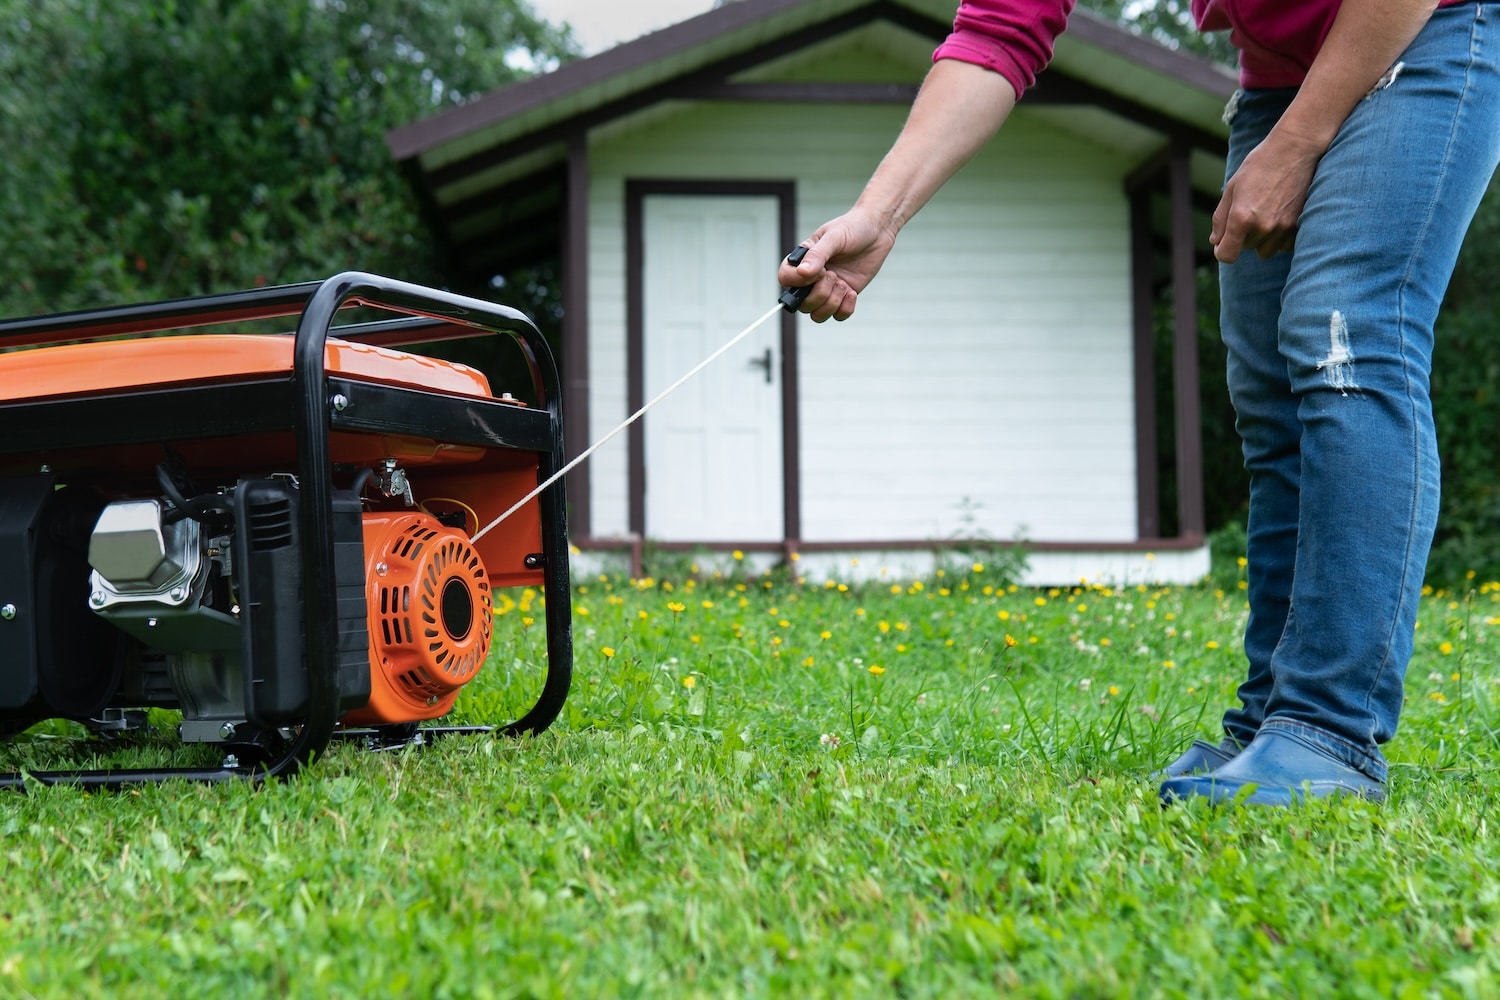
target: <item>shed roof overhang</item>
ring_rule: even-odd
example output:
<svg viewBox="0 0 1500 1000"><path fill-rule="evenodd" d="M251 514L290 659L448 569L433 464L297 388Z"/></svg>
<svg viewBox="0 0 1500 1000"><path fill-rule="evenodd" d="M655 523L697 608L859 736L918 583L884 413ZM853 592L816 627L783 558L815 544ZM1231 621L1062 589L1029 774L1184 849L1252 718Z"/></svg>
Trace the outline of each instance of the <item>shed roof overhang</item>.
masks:
<svg viewBox="0 0 1500 1000"><path fill-rule="evenodd" d="M739 0L657 32L391 131L386 138L452 249L454 263L472 275L493 274L556 251L561 234L570 144L576 150L591 130L611 126L675 100L806 101L910 104L917 84L776 82L755 78L755 69L808 48L878 25L904 32L929 49L949 32L953 0ZM1219 116L1236 83L1232 73L1202 59L1175 51L1081 10L1057 43L1055 58L1021 106L1146 162L1167 147L1189 150L1194 188L1216 192L1222 176L1225 128Z"/></svg>

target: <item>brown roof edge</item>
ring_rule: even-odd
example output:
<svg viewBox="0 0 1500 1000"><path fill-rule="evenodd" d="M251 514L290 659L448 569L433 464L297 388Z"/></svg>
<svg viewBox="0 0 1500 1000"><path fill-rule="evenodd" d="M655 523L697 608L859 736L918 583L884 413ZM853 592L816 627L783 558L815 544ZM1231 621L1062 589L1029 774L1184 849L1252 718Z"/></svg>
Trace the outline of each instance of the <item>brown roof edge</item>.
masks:
<svg viewBox="0 0 1500 1000"><path fill-rule="evenodd" d="M554 71L493 90L472 101L388 131L385 140L395 159L403 161L475 130L519 114L680 51L691 48L771 16L806 5L809 0L739 0L561 67Z"/></svg>
<svg viewBox="0 0 1500 1000"><path fill-rule="evenodd" d="M562 66L555 71L491 91L470 102L390 130L385 137L393 158L404 161L445 143L678 52L689 49L767 18L807 5L808 0L738 0L594 55ZM1175 51L1090 12L1076 9L1070 20L1068 34L1081 42L1110 51L1206 91L1227 96L1236 88L1235 74L1200 57Z"/></svg>
<svg viewBox="0 0 1500 1000"><path fill-rule="evenodd" d="M1236 72L1203 57L1175 50L1138 34L1092 11L1076 9L1070 19L1066 35L1090 45L1105 49L1203 90L1229 97L1238 86Z"/></svg>

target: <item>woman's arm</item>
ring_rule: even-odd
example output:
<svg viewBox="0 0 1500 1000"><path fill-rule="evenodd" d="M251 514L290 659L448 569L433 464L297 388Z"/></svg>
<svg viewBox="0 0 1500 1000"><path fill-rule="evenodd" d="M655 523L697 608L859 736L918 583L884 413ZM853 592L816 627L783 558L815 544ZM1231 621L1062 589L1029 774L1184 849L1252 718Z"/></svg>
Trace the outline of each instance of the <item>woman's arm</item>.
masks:
<svg viewBox="0 0 1500 1000"><path fill-rule="evenodd" d="M818 322L846 319L854 310L858 295L878 272L902 227L1000 128L1018 99L1011 83L994 71L966 62L942 58L931 67L898 138L850 211L818 228L806 243L809 248L798 268L782 263L777 279L787 287L813 285L801 309Z"/></svg>

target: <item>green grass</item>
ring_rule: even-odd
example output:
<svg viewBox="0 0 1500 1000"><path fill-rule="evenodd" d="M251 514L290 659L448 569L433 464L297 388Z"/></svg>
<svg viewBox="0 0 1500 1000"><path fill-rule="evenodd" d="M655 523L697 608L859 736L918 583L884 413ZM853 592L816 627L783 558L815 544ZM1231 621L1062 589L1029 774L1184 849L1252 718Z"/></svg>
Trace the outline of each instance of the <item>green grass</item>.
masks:
<svg viewBox="0 0 1500 1000"><path fill-rule="evenodd" d="M1144 774L1196 736L1212 735L1238 680L1243 599L1230 574L1225 587L995 591L986 572L844 590L775 577L719 582L580 580L575 601L577 682L560 722L538 739L455 738L424 749L374 755L342 746L296 780L264 787L167 785L99 795L61 787L0 798L0 996L34 996L473 996L1204 996L1493 996L1500 992L1500 853L1488 827L1500 750L1499 673L1489 652L1500 586L1426 599L1386 805L1333 801L1285 811L1161 808ZM522 706L542 644L539 601L517 593L498 618L495 659L462 696L455 721L502 721ZM3 751L3 766L94 762L94 748L49 729ZM108 759L156 763L164 750L109 754Z"/></svg>

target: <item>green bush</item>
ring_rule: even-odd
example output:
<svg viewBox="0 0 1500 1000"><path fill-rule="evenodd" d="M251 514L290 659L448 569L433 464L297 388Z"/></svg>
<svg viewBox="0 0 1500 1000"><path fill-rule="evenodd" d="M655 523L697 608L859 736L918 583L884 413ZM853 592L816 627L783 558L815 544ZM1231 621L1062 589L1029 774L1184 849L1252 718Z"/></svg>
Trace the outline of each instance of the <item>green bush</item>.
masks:
<svg viewBox="0 0 1500 1000"><path fill-rule="evenodd" d="M1500 467L1496 444L1500 418L1500 323L1495 314L1497 284L1500 280L1500 202L1492 188L1473 224L1437 326L1432 382L1435 417L1442 459L1443 499L1437 536L1428 569L1428 579L1441 585L1456 582L1472 571L1484 580L1500 579Z"/></svg>
<svg viewBox="0 0 1500 1000"><path fill-rule="evenodd" d="M77 0L0 0L0 74L8 88L0 115L0 228L10 252L0 256L0 315L15 316L308 280L353 267L437 284L445 279L440 239L423 224L416 198L391 160L384 132L526 74L516 66L547 65L577 52L569 34L538 20L527 5L510 0L392 0L355 4L337 0L227 0L187 4L169 0L105 5Z"/></svg>

